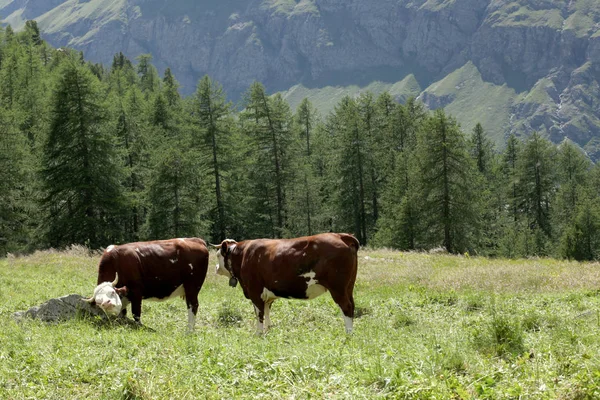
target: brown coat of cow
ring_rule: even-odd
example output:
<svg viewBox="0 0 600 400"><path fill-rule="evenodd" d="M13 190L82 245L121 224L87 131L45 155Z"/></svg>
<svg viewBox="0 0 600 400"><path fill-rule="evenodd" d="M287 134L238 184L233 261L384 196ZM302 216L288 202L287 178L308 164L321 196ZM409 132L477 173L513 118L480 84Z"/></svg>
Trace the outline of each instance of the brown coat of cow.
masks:
<svg viewBox="0 0 600 400"><path fill-rule="evenodd" d="M269 313L272 302L278 298L311 299L327 291L331 293L332 298L340 307L345 317L346 331L351 333L354 311L353 290L357 273L357 251L360 243L354 236L342 233L325 233L317 235L292 239L261 239L238 242L227 240L222 242L217 253L219 260L216 273L230 277L230 283L233 287L239 281L245 296L253 302L258 320L258 331L265 329L269 326Z"/></svg>
<svg viewBox="0 0 600 400"><path fill-rule="evenodd" d="M185 297L188 313L190 329L193 329L198 306L198 294L204 282L207 272L209 255L204 240L197 238L185 238L131 243L115 246L109 246L104 252L99 263L97 284L113 281L118 272L118 281L115 290L123 299L123 316L127 302L131 302L132 313L136 321L140 321L142 299L162 300L178 296Z"/></svg>

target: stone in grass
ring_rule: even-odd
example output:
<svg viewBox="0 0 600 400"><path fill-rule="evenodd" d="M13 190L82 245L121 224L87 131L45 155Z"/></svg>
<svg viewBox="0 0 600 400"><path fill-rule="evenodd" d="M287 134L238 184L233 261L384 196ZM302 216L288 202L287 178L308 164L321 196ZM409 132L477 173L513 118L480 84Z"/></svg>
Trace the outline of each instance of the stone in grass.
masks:
<svg viewBox="0 0 600 400"><path fill-rule="evenodd" d="M59 322L64 321L78 317L98 317L104 321L112 320L120 324L136 326L135 322L127 318L111 318L104 313L100 308L85 301L81 295L75 294L72 294L61 297L51 299L41 305L33 307L26 311L20 311L13 314L14 318L18 320L25 318L39 319L45 322Z"/></svg>

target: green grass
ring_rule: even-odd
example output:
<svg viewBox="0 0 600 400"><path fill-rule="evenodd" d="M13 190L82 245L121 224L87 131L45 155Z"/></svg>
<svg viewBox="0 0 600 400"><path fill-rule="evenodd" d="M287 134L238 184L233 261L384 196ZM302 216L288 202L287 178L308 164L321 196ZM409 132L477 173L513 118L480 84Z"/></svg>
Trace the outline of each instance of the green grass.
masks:
<svg viewBox="0 0 600 400"><path fill-rule="evenodd" d="M562 0L518 0L505 4L489 15L488 19L492 22L494 26L503 26L508 27L512 26L531 27L547 27L555 29L561 29L564 20L560 10Z"/></svg>
<svg viewBox="0 0 600 400"><path fill-rule="evenodd" d="M41 252L25 257L0 259L0 399L55 399L59 398L114 399L273 398L403 398L415 399L486 398L586 399L600 396L600 321L598 291L600 284L600 265L541 259L508 261L440 255L367 250L359 252L359 274L355 291L357 315L354 335L346 337L340 312L328 293L310 302L278 300L271 311L274 325L266 336L256 337L254 311L239 289L228 288L227 280L215 275L212 267L199 297L200 307L195 333L187 335L185 303L178 299L160 303L144 302L142 321L155 332L101 324L85 319L50 325L31 320L15 323L12 313L68 293L90 294L94 286L98 256L89 257L80 248L67 252Z"/></svg>

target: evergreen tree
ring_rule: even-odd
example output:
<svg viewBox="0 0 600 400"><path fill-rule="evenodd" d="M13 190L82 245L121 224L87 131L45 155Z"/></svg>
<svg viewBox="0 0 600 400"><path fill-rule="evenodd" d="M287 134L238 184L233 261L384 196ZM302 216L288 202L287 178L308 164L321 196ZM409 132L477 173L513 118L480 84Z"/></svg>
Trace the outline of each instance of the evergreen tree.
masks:
<svg viewBox="0 0 600 400"><path fill-rule="evenodd" d="M528 254L547 255L548 240L552 237L552 228L550 218L551 206L555 190L555 174L554 167L556 149L548 140L541 137L538 133L534 133L525 144L518 168L519 189L520 201L519 207L523 210L528 225L535 239L533 248L528 248Z"/></svg>
<svg viewBox="0 0 600 400"><path fill-rule="evenodd" d="M293 236L314 234L319 224L314 220L319 211L319 188L320 184L316 175L316 167L313 153L315 130L318 118L316 109L306 97L300 104L294 117L294 131L297 136L294 145L294 164L293 169L296 173L296 180L289 188L289 213L288 224L289 234Z"/></svg>
<svg viewBox="0 0 600 400"><path fill-rule="evenodd" d="M360 119L358 107L356 101L347 96L341 100L328 120L328 129L337 149L335 156L337 162L334 167L335 177L330 177L331 181L337 183L335 190L336 220L334 226L334 230L348 231L353 232L361 244L367 245L367 206L368 198L365 181L367 168L365 162L367 149L365 143L364 133L360 128Z"/></svg>
<svg viewBox="0 0 600 400"><path fill-rule="evenodd" d="M262 84L253 83L245 96L245 110L241 116L245 121L244 130L252 139L252 145L256 151L254 165L251 175L251 180L255 185L254 193L255 197L253 211L258 217L256 228L260 235L270 235L274 237L281 237L285 226L286 207L285 198L286 183L288 180L289 148L292 137L290 131L292 123L292 116L288 105L279 94L272 98L268 97Z"/></svg>
<svg viewBox="0 0 600 400"><path fill-rule="evenodd" d="M498 177L498 186L499 190L496 192L501 205L503 205L503 211L501 214L501 234L498 240L498 245L500 249L500 254L506 257L514 257L527 254L520 249L523 242L522 238L524 231L524 224L522 220L522 209L520 208L519 177L518 163L520 158L521 150L521 143L513 133L507 139L506 147L501 155L500 166L500 174Z"/></svg>
<svg viewBox="0 0 600 400"><path fill-rule="evenodd" d="M38 46L42 44L42 41L39 29L36 20L27 20L25 24L25 37L27 41L32 43L33 45Z"/></svg>
<svg viewBox="0 0 600 400"><path fill-rule="evenodd" d="M557 161L558 160L557 176L559 187L557 199L558 200L557 209L559 221L569 222L576 207L579 201L579 194L586 184L587 173L591 166L590 161L579 151L575 147L570 141L566 140L558 147Z"/></svg>
<svg viewBox="0 0 600 400"><path fill-rule="evenodd" d="M108 80L109 89L117 95L121 99L124 97L128 89L132 87L136 82L136 73L130 60L125 57L123 53L119 53L114 56Z"/></svg>
<svg viewBox="0 0 600 400"><path fill-rule="evenodd" d="M420 183L422 194L422 216L427 222L427 241L432 244L439 243L445 247L448 252L454 253L468 250L473 244L473 234L477 230L479 209L478 198L479 186L474 172L474 165L466 150L466 140L455 120L445 114L443 110L439 109L430 117L426 120L419 138L418 147L418 155L420 162Z"/></svg>
<svg viewBox="0 0 600 400"><path fill-rule="evenodd" d="M372 95L370 92L365 92L358 97L357 102L359 117L359 128L363 137L363 143L364 155L363 159L365 167L365 194L368 198L366 228L367 236L364 243L372 236L380 211L380 199L385 173L385 165L382 161L385 155L386 145L382 135L376 130L378 118L378 110Z"/></svg>
<svg viewBox="0 0 600 400"><path fill-rule="evenodd" d="M147 105L140 90L136 86L132 86L127 92L124 98L120 98L115 102L118 103L116 129L122 162L121 163L124 168L123 180L122 185L124 192L126 212L123 219L124 235L128 241L135 241L141 238L141 228L145 220L147 206L145 202L146 187L150 170L150 161L149 138L147 134L149 127L146 121Z"/></svg>
<svg viewBox="0 0 600 400"><path fill-rule="evenodd" d="M167 146L162 148L160 156L156 155L152 178L149 184L149 191L148 195L149 211L146 235L151 239L163 239L175 237L204 236L207 229L205 220L203 216L203 200L201 188L203 184L202 176L198 174L197 153L190 150L189 143L184 144L180 142L180 146Z"/></svg>
<svg viewBox="0 0 600 400"><path fill-rule="evenodd" d="M0 194L0 241L0 256L4 256L9 251L23 250L27 245L28 234L29 216L33 217L30 207L29 188L33 183L27 173L28 166L27 161L29 157L28 147L12 116L13 112L6 111L0 107Z"/></svg>
<svg viewBox="0 0 600 400"><path fill-rule="evenodd" d="M228 233L228 222L226 218L226 208L229 209L222 188L222 174L227 173L224 157L228 140L226 135L231 131L232 123L230 117L232 105L226 101L222 86L212 80L208 76L204 76L199 82L194 99L193 108L194 122L200 130L200 137L198 141L201 145L200 151L204 150L212 156L208 163L214 177L214 210L216 214L211 231L212 241L219 242L225 239Z"/></svg>
<svg viewBox="0 0 600 400"><path fill-rule="evenodd" d="M137 72L140 78L140 87L142 91L145 95L147 100L149 95L159 90L159 80L158 73L155 67L151 64L152 56L148 54L143 54L136 58L138 62L137 68Z"/></svg>
<svg viewBox="0 0 600 400"><path fill-rule="evenodd" d="M472 133L470 140L471 156L476 161L477 169L482 175L486 175L490 173L492 169L493 145L486 135L481 124L477 123Z"/></svg>
<svg viewBox="0 0 600 400"><path fill-rule="evenodd" d="M115 162L114 139L106 129L107 115L107 106L101 101L102 96L98 81L90 71L71 58L66 61L59 73L59 78L52 96L50 127L43 151L43 165L42 174L45 191L43 205L47 213L47 242L52 246L64 246L72 243L87 244L95 248L120 240L117 221L121 212L120 173Z"/></svg>
<svg viewBox="0 0 600 400"><path fill-rule="evenodd" d="M167 103L169 107L175 109L179 107L180 105L181 98L178 91L179 86L180 86L169 68L168 67L165 71L163 79L163 93Z"/></svg>

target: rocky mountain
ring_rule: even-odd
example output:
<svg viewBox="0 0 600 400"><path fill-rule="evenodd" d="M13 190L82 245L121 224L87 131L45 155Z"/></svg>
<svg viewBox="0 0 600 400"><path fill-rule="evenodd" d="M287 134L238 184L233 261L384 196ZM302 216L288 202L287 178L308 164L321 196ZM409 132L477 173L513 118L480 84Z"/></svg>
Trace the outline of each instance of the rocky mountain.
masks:
<svg viewBox="0 0 600 400"><path fill-rule="evenodd" d="M458 118L466 131L479 120L500 146L508 133L527 134L533 131L544 132L556 143L568 137L585 149L595 159L600 157L600 0L192 0L0 0L0 16L17 30L29 19L36 19L45 39L55 46L70 46L84 51L86 59L109 64L115 52L122 51L132 58L144 53L151 53L160 71L169 65L181 83L183 93L192 93L200 76L207 74L222 83L231 98L236 99L255 80L263 82L269 91L283 91L293 105L307 95L326 113L340 96L368 89L377 92L388 90L400 99L415 94L431 108L445 107Z"/></svg>

